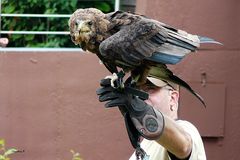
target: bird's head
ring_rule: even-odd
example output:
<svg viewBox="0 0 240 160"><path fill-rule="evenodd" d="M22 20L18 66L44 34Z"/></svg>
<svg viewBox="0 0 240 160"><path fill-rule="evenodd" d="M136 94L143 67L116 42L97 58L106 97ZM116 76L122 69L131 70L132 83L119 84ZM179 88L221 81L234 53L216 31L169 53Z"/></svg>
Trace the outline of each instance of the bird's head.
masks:
<svg viewBox="0 0 240 160"><path fill-rule="evenodd" d="M69 20L69 24L70 34L72 41L77 45L88 44L89 42L91 43L95 43L90 41L100 41L104 39L98 34L100 34L107 31L107 26L108 22L105 18L105 14L99 10L94 8L89 8L87 9L79 9L75 11L72 15Z"/></svg>

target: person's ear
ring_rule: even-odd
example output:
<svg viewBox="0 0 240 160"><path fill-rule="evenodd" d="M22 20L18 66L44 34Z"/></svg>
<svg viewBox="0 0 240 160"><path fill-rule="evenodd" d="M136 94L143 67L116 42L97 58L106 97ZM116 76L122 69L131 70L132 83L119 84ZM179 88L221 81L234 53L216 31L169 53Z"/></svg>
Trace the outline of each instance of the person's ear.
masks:
<svg viewBox="0 0 240 160"><path fill-rule="evenodd" d="M171 93L170 96L171 96L170 103L170 109L171 111L176 110L177 110L179 97L179 92L175 90L171 90L170 93Z"/></svg>

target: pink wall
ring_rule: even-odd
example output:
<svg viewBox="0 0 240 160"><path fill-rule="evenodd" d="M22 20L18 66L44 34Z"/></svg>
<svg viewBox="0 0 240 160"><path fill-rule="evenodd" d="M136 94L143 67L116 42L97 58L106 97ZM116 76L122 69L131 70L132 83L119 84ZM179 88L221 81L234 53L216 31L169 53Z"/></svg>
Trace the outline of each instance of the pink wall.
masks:
<svg viewBox="0 0 240 160"><path fill-rule="evenodd" d="M182 78L192 85L195 90L201 94L206 101L207 105L205 110L197 100L183 89L181 93L183 98L180 101L180 117L191 121L199 128L200 132L203 137L208 159L213 160L235 160L240 159L239 151L240 145L240 130L239 126L240 120L240 100L239 96L240 84L240 69L239 65L240 57L240 9L240 3L236 0L198 0L184 1L170 0L166 1L162 0L157 1L151 0L137 0L137 12L145 15L194 34L209 36L223 43L225 46L217 46L213 45L203 46L203 50L199 51L195 54L190 55L177 65L169 67L174 68L174 73ZM204 87L201 82L203 78L202 73L206 73L206 83Z"/></svg>
<svg viewBox="0 0 240 160"><path fill-rule="evenodd" d="M98 101L95 93L99 80L109 74L102 64L101 66L95 55L90 54L72 53L11 53L0 53L0 137L5 139L8 147L16 147L26 152L18 153L12 157L17 160L24 160L28 159L41 160L71 160L70 148L80 153L84 159L97 159L101 160L112 159L126 159L132 154L132 149L127 136L122 118L119 113L117 108L106 110Z"/></svg>

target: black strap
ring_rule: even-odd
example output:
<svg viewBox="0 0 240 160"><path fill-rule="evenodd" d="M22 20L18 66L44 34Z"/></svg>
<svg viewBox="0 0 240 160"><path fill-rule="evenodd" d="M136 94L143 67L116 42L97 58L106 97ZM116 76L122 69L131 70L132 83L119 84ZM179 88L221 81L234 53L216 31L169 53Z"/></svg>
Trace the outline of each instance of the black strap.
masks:
<svg viewBox="0 0 240 160"><path fill-rule="evenodd" d="M135 151L136 159L139 160L148 160L149 158L149 157L146 153L140 146L140 133L138 131L135 127L132 121L128 112L127 111L124 115L125 122L127 130L128 135L131 143L133 147L134 149L135 147Z"/></svg>
<svg viewBox="0 0 240 160"><path fill-rule="evenodd" d="M191 153L188 155L189 156L183 159L180 159L175 156L175 155L168 151L169 156L171 159L172 160L189 160L189 159L191 155Z"/></svg>
<svg viewBox="0 0 240 160"><path fill-rule="evenodd" d="M135 150L137 160L143 160L148 159L149 156L146 153L140 146L140 138L141 134L139 132L136 128L132 121L128 112L119 106L119 108L124 117L126 129L127 129L128 136L132 145ZM124 86L125 92L127 92L140 98L144 100L148 99L148 93L141 91L133 87L136 87L131 82L132 77L131 76L125 81ZM123 78L125 75L126 74L122 71L121 71L117 73L118 79L116 83L117 88L122 89Z"/></svg>
<svg viewBox="0 0 240 160"><path fill-rule="evenodd" d="M140 147L140 134L133 124L128 112L126 112L124 116L125 122L126 127L129 138L132 145L135 149L138 147Z"/></svg>
<svg viewBox="0 0 240 160"><path fill-rule="evenodd" d="M149 98L149 97L148 93L145 92L134 88L132 87L126 86L125 89L125 91L131 94L139 97L140 99L145 100Z"/></svg>
<svg viewBox="0 0 240 160"><path fill-rule="evenodd" d="M123 81L123 76L124 78L125 74L122 70L117 73L118 79L119 80L115 81L115 84L116 88L122 89L122 84L123 82L124 84L125 86L124 85L125 92L129 93L133 95L137 96L143 100L149 99L148 98L149 96L147 92L146 92L136 89L134 84L132 84L132 78L130 75L125 82L125 83Z"/></svg>

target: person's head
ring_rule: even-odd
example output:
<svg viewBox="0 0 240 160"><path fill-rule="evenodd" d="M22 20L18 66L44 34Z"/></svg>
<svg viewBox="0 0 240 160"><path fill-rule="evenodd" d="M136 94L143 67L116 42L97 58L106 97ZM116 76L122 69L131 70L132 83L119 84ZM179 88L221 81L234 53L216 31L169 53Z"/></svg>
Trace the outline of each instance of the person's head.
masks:
<svg viewBox="0 0 240 160"><path fill-rule="evenodd" d="M150 105L154 107L171 118L176 119L178 118L178 109L179 91L179 86L173 83L160 80L156 78L150 77L146 78L148 79L147 82L142 88L144 91L148 92L149 96L149 100L148 98L145 102Z"/></svg>
<svg viewBox="0 0 240 160"><path fill-rule="evenodd" d="M9 42L8 38L0 38L0 47L6 47Z"/></svg>

